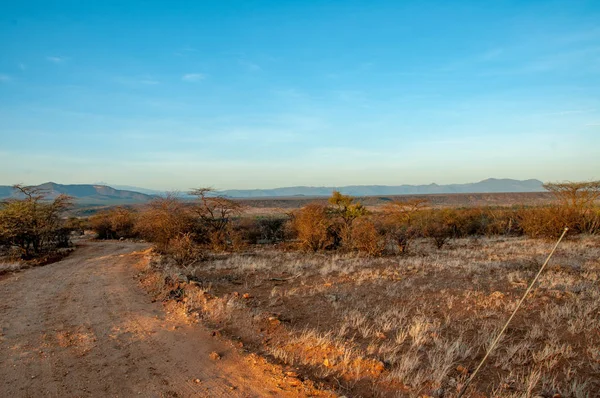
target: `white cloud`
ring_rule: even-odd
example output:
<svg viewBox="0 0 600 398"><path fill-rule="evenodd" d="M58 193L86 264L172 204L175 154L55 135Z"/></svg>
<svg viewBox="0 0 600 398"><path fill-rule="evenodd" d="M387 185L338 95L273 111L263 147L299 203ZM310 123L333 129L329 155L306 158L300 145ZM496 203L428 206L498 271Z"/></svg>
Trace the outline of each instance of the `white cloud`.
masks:
<svg viewBox="0 0 600 398"><path fill-rule="evenodd" d="M182 80L185 81L191 82L195 82L203 80L206 78L206 75L199 73L190 73L182 76Z"/></svg>
<svg viewBox="0 0 600 398"><path fill-rule="evenodd" d="M4 74L0 74L0 82L8 82L12 80L10 76Z"/></svg>

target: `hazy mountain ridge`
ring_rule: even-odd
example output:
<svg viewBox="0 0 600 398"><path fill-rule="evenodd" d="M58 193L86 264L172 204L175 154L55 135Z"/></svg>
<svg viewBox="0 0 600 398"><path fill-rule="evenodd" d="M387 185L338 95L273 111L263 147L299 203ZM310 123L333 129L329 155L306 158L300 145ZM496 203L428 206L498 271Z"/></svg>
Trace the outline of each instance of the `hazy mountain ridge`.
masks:
<svg viewBox="0 0 600 398"><path fill-rule="evenodd" d="M436 184L420 185L400 185L396 186L376 185L358 185L335 187L310 187L306 186L286 187L271 189L237 189L217 191L218 194L234 198L263 198L304 196L309 197L330 196L333 190L354 196L411 195L467 193L506 193L539 192L544 191L541 181L534 179L527 180L497 179L490 178L476 183L440 185ZM35 186L48 193L49 198L53 198L61 194L66 194L75 198L77 203L94 204L127 204L144 203L165 192L129 186L132 190L120 189L106 185L94 184L60 184L50 182ZM0 199L19 197L18 193L10 186L0 186ZM184 198L189 197L184 191L179 195ZM143 190L143 193L136 190Z"/></svg>
<svg viewBox="0 0 600 398"><path fill-rule="evenodd" d="M77 203L96 204L127 204L142 203L147 202L153 198L153 196L134 191L120 190L104 185L82 184L66 184L66 185L49 182L35 186L47 193L48 199L52 199L61 194L65 194L74 198ZM17 198L22 196L10 186L0 186L0 199Z"/></svg>
<svg viewBox="0 0 600 398"><path fill-rule="evenodd" d="M303 186L268 189L233 190L224 190L219 193L231 197L247 198L289 196L329 196L333 190L337 190L344 194L355 196L404 195L425 194L479 193L539 192L545 191L541 181L536 179L522 180L490 178L476 183L456 184L439 185L434 183L426 185L400 185L396 186L376 185L357 185L337 187L311 187Z"/></svg>

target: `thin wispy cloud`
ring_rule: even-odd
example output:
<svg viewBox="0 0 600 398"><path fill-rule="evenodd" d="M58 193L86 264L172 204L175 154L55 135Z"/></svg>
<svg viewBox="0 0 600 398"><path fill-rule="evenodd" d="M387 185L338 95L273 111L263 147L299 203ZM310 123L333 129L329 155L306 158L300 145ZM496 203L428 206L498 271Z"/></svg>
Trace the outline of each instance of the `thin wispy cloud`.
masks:
<svg viewBox="0 0 600 398"><path fill-rule="evenodd" d="M26 69L26 65L22 63L18 63L18 65L17 65L20 70L24 70Z"/></svg>
<svg viewBox="0 0 600 398"><path fill-rule="evenodd" d="M10 76L4 74L0 74L0 82L5 83L3 82L8 82L12 80Z"/></svg>
<svg viewBox="0 0 600 398"><path fill-rule="evenodd" d="M182 78L183 81L192 82L197 82L205 79L206 77L206 75L199 73L189 73L183 75Z"/></svg>
<svg viewBox="0 0 600 398"><path fill-rule="evenodd" d="M47 59L47 61L57 64L60 64L65 62L67 58L66 57L56 56L49 56L45 58Z"/></svg>

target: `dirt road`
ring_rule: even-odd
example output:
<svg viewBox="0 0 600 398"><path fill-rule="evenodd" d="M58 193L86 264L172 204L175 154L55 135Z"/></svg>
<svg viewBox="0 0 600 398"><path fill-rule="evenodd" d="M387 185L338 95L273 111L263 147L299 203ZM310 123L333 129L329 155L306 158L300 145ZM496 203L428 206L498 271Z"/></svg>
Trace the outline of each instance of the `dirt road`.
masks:
<svg viewBox="0 0 600 398"><path fill-rule="evenodd" d="M123 397L134 396L157 397L224 397L301 396L300 394L278 388L276 378L265 366L254 365L224 342L213 337L199 325L191 326L182 321L168 319L161 303L152 303L150 298L139 286L135 277L136 271L132 265L138 257L130 255L133 251L146 249L144 244L121 242L91 242L85 244L61 262L2 277L0 281L0 397L37 397L44 396L67 397ZM219 360L209 359L210 352L217 352L223 357Z"/></svg>

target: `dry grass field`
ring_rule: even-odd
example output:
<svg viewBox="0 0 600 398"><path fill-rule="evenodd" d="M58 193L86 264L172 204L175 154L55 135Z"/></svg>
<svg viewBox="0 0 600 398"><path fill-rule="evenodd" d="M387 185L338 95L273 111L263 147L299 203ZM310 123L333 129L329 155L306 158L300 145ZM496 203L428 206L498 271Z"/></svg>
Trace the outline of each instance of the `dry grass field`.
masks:
<svg viewBox="0 0 600 398"><path fill-rule="evenodd" d="M265 355L273 361L289 366L291 371L320 382L348 396L453 397L476 366L552 247L552 242L522 238L497 237L457 239L441 250L424 240L417 241L410 255L370 258L356 254L288 252L269 247L255 248L243 253L213 255L195 267L180 269L167 257L157 258L152 267L168 278L154 277L154 292L179 302L192 315L200 318L217 332L239 340L249 350ZM600 389L600 237L578 236L563 242L540 281L467 393L472 397L594 397Z"/></svg>

